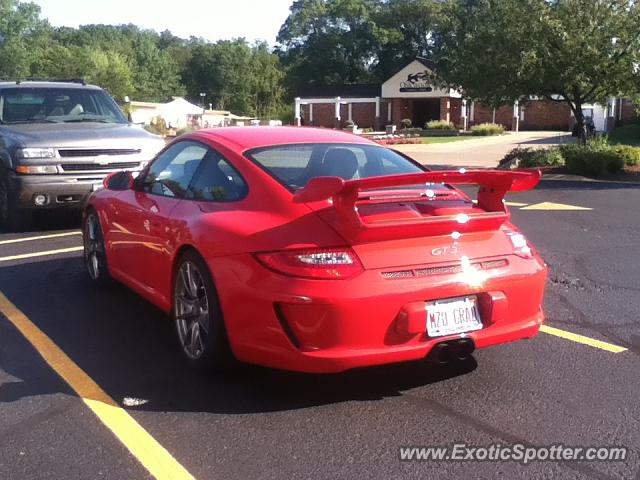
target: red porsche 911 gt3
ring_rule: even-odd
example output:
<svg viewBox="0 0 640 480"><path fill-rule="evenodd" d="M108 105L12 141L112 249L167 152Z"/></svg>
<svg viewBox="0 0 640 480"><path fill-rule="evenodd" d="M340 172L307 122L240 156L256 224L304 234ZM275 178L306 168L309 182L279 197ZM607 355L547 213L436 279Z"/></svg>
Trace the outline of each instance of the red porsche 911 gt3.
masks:
<svg viewBox="0 0 640 480"><path fill-rule="evenodd" d="M182 353L194 367L221 367L233 359L283 369L310 372L337 372L356 367L428 358L445 362L467 357L475 349L535 335L544 319L541 304L546 278L546 264L512 223L503 199L507 192L534 188L540 177L539 171L429 171L402 154L358 136L327 129L250 127L206 130L182 136L165 148L135 180L130 171L112 174L89 200L83 219L84 256L89 276L97 285L119 280L172 316ZM470 184L479 185L476 201L453 185Z"/></svg>

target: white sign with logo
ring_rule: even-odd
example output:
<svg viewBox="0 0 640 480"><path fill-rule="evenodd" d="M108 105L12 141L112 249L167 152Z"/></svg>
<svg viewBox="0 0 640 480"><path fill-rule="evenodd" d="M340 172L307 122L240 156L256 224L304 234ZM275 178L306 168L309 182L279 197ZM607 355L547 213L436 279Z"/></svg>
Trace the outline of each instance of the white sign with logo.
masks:
<svg viewBox="0 0 640 480"><path fill-rule="evenodd" d="M415 60L408 65L385 82L382 86L382 98L435 98L446 97L461 98L460 93L454 90L440 89L433 86L430 81L431 72L421 61Z"/></svg>

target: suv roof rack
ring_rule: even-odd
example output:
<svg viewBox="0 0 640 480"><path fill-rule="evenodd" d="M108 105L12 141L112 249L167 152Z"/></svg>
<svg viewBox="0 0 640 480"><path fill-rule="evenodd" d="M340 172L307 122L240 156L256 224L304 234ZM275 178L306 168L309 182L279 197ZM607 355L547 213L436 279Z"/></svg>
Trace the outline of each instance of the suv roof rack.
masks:
<svg viewBox="0 0 640 480"><path fill-rule="evenodd" d="M17 84L28 81L39 82L46 82L67 83L72 83L76 84L87 85L86 81L83 79L57 79L45 78L29 77L24 78L16 79L0 79L0 81L5 81L14 82Z"/></svg>

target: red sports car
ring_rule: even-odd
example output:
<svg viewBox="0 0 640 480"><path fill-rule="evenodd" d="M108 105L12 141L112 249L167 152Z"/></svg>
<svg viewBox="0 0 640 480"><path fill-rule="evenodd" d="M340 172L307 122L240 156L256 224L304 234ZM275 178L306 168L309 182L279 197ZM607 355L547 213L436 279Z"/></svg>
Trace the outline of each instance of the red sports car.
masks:
<svg viewBox="0 0 640 480"><path fill-rule="evenodd" d="M547 266L512 223L503 199L507 192L534 188L540 177L539 171L430 171L402 154L366 139L339 131L305 128L255 127L205 130L180 137L164 149L135 180L130 172L113 173L90 199L83 220L85 259L90 279L101 285L115 278L172 315L181 351L195 367L221 367L233 359L277 368L309 372L335 372L358 367L428 358L443 362L466 358L474 349L536 335L544 317L541 307ZM460 184L479 184L477 201L453 186Z"/></svg>

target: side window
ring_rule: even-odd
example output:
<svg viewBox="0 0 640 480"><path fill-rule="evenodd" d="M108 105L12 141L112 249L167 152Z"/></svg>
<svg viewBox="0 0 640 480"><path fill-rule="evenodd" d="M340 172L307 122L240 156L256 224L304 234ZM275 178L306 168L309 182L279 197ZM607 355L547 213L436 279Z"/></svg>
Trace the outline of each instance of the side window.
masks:
<svg viewBox="0 0 640 480"><path fill-rule="evenodd" d="M187 190L201 162L210 151L207 147L199 143L190 141L183 141L174 145L161 154L151 165L143 181L144 191L151 194L180 198L188 197Z"/></svg>
<svg viewBox="0 0 640 480"><path fill-rule="evenodd" d="M202 167L191 185L189 198L195 200L225 202L237 201L245 197L248 189L245 181L240 175L222 156L214 152L204 160Z"/></svg>

